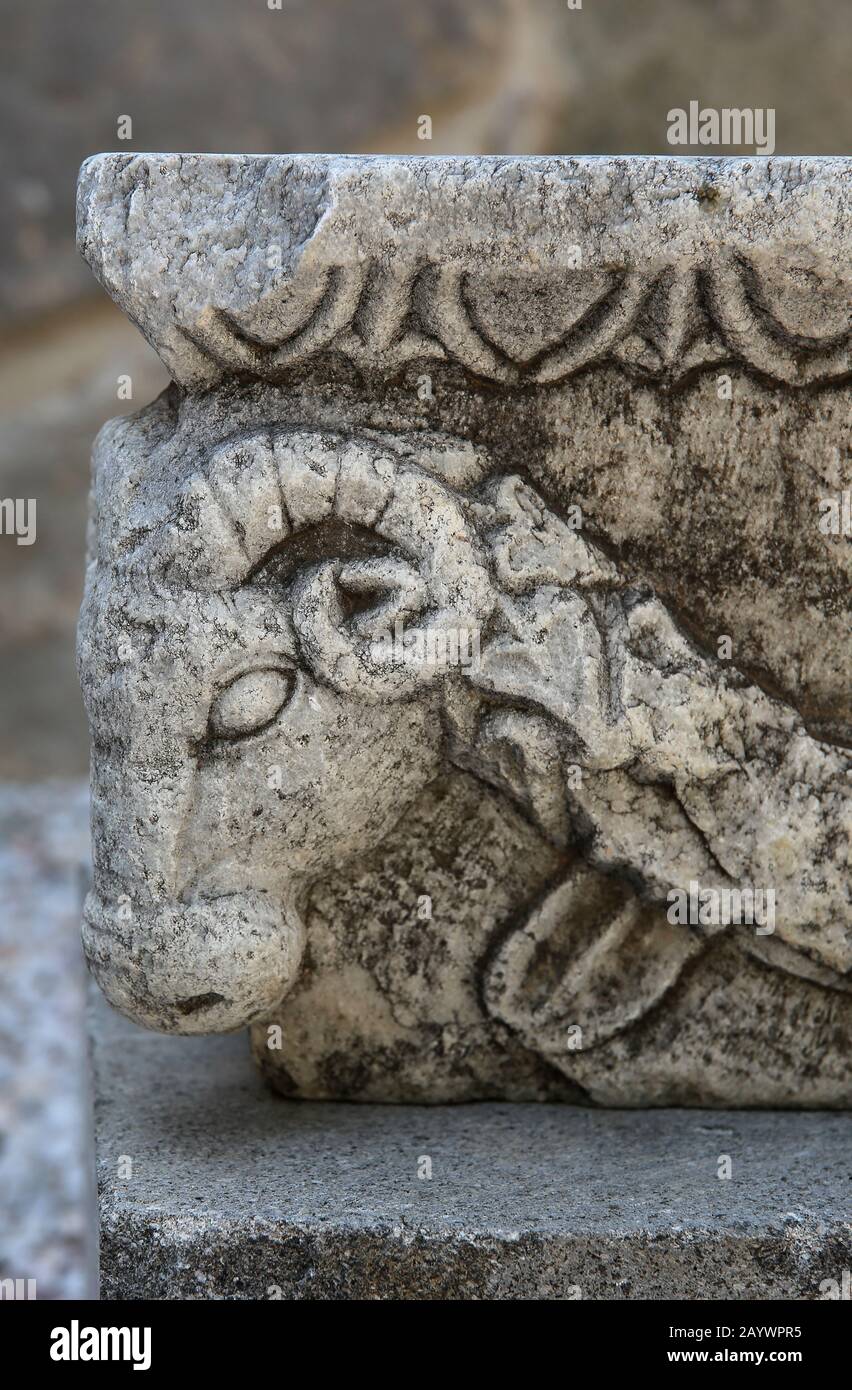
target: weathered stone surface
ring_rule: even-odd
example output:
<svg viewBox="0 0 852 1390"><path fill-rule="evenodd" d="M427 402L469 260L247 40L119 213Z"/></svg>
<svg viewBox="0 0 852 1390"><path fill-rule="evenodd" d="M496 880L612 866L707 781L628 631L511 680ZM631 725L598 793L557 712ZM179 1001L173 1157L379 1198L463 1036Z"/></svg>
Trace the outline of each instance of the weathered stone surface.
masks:
<svg viewBox="0 0 852 1390"><path fill-rule="evenodd" d="M846 1172L852 1155L848 1119L837 1115L690 1111L598 1112L566 1106L389 1107L287 1102L269 1095L254 1077L243 1039L168 1039L144 1033L119 1019L99 1000L93 1014L98 1169L101 1218L101 1286L103 1298L264 1299L452 1298L631 1299L822 1298L821 1282L840 1279L852 1256ZM720 1154L731 1156L732 1180L718 1178Z"/></svg>
<svg viewBox="0 0 852 1390"><path fill-rule="evenodd" d="M94 738L95 890L87 902L84 940L94 974L117 1007L154 1028L193 1034L253 1025L254 1052L274 1087L291 1095L369 1100L584 1099L603 1104L846 1106L852 1102L852 913L849 902L849 559L842 529L824 526L830 503L841 512L849 455L849 161L834 160L441 160L108 155L86 163L80 182L80 248L161 355L178 383L140 415L104 427L95 452L91 553L80 633L80 667ZM773 906L739 926L742 893Z"/></svg>
<svg viewBox="0 0 852 1390"><path fill-rule="evenodd" d="M425 159L306 156L165 156L99 155L82 166L78 194L79 248L110 293L142 328L178 382L205 388L241 371L271 381L327 352L388 377L413 360L453 361L482 377L512 385L560 382L590 364L613 359L654 380L676 381L698 368L735 360L774 379L804 385L842 378L850 369L848 253L851 200L847 161L828 159L539 158Z"/></svg>

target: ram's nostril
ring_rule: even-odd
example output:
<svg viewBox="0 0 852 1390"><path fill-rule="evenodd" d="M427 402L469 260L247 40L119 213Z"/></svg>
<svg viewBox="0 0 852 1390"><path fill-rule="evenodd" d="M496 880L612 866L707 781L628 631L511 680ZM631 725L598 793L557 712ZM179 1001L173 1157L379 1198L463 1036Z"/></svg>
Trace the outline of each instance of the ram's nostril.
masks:
<svg viewBox="0 0 852 1390"><path fill-rule="evenodd" d="M175 1001L175 1008L183 1017L202 1012L226 1000L224 996L214 992L209 992L184 999Z"/></svg>
<svg viewBox="0 0 852 1390"><path fill-rule="evenodd" d="M298 915L261 892L253 891L189 903L166 901L143 908L137 907L126 921L115 904L92 892L87 898L83 926L83 943L89 966L109 1001L130 1019L161 1031L194 1034L232 1031L271 1013L295 982L304 948L304 929Z"/></svg>

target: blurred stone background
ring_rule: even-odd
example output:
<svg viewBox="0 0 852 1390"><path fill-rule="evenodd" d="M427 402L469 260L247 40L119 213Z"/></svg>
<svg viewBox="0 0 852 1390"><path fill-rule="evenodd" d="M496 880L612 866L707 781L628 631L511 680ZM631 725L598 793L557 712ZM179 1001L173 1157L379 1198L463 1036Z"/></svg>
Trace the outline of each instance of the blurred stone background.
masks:
<svg viewBox="0 0 852 1390"><path fill-rule="evenodd" d="M586 0L474 0L279 0L136 0L0 0L3 47L0 62L0 497L37 499L37 540L31 547L0 534L0 1278L40 1275L40 1297L74 1296L91 1285L91 1206L87 1206L85 1093L77 919L86 852L85 795L87 739L74 668L74 628L81 589L89 449L98 427L110 416L145 405L166 383L164 370L139 335L106 298L74 250L74 188L78 165L87 154L105 149L453 153L666 153L666 112L690 104L776 108L776 153L849 153L852 130L852 22L848 0ZM133 401L117 400L117 377L132 377ZM432 118L432 141L417 139L421 114ZM118 139L118 121L130 116L133 139Z"/></svg>

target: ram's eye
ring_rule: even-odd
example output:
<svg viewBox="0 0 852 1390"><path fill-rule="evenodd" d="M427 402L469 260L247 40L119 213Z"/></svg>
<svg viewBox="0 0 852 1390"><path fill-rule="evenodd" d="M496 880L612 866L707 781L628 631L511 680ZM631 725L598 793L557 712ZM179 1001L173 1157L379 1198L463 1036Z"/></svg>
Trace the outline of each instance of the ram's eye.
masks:
<svg viewBox="0 0 852 1390"><path fill-rule="evenodd" d="M209 719L210 730L217 737L233 738L257 732L272 722L292 696L296 679L291 671L269 668L250 671L238 676L216 696L211 708Z"/></svg>

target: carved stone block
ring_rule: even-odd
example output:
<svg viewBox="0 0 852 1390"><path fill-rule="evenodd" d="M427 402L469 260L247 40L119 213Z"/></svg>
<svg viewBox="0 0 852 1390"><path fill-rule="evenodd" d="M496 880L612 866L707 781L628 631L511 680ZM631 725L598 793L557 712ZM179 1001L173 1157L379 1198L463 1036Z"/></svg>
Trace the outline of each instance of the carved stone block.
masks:
<svg viewBox="0 0 852 1390"><path fill-rule="evenodd" d="M90 555L78 650L92 732L95 882L83 923L87 958L108 999L132 1018L168 1032L220 1032L251 1025L254 1054L273 1087L289 1095L370 1100L567 1099L614 1105L847 1106L852 1100L852 912L849 900L850 162L815 159L445 159L103 155L84 164L79 187L79 241L84 257L169 366L175 385L137 416L105 425L95 448Z"/></svg>

